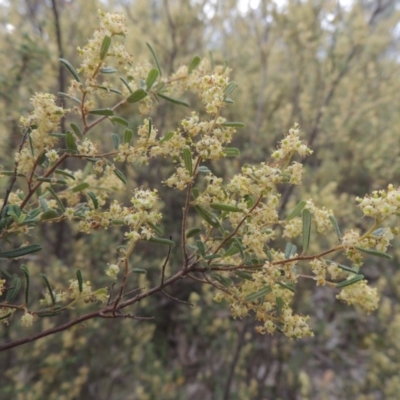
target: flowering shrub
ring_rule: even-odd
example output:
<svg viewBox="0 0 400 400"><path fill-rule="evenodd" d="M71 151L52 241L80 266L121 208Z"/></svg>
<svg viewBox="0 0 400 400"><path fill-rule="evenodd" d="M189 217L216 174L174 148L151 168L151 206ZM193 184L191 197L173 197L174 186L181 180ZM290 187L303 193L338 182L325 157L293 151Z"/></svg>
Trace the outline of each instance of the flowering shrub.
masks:
<svg viewBox="0 0 400 400"><path fill-rule="evenodd" d="M2 179L10 178L10 184L1 206L0 237L11 244L14 237L20 237L23 243L20 247L1 246L0 258L23 260L26 256L41 250L40 244L34 243L32 231L40 224L57 223L65 220L77 224L81 232L95 235L98 229L110 229L115 226L124 231L125 242L119 246L119 259L110 259L106 275L119 286L116 292L103 287L92 289L93 283L83 280L82 270L63 287L54 288L47 276L43 275L46 291L37 310L30 306L31 275L28 267L21 263L21 276L4 271L0 284L0 318L5 323L20 313L21 326L32 326L37 317L53 317L81 303L100 303L96 310L35 335L35 339L55 333L92 318L148 318L125 312L126 308L158 292L168 296L164 289L184 277L215 287L215 301L226 301L234 318L241 318L253 313L258 322L257 331L262 334L280 332L289 337L298 338L314 335L307 322L309 317L295 313L291 304L299 279L309 279L338 291L337 298L370 312L378 307L378 291L369 286L360 271L366 256L390 258L386 251L397 230L389 226L393 216L399 215L400 189L389 186L388 191L378 191L357 201L365 216L372 219L371 227L365 232L350 230L342 234L332 211L316 207L312 199L300 201L289 215L280 215L280 191L283 185L301 185L304 167L297 161L313 153L302 140L300 128L296 123L269 158L259 165L244 165L239 173L226 182L208 169L209 161L239 155L239 150L229 146L236 129L244 127L242 123L229 121L221 115L230 102L237 84L229 80L229 69L221 66L212 67L197 57L168 77L163 76L154 50L149 46L156 67L148 63L137 65L123 46L123 38L128 31L120 14L100 13L100 27L85 47L78 49L83 61L77 70L66 60L60 60L73 76L68 92L58 94L71 101L72 107L65 109L57 106L55 96L48 94L35 94L32 99L33 112L21 120L23 137L15 158L14 170L1 170ZM128 206L120 203L112 194L124 190L126 178L117 165L123 162L145 165L158 156L171 161L175 172L160 183L185 193L179 244L163 236L161 204L157 189L135 188ZM147 272L131 265L130 258L139 240L166 247L166 259L162 266L159 285L149 288L138 287L132 292L127 290L128 276ZM165 101L189 107L178 95L187 91L198 95L204 107L206 117L192 110L171 132L160 132L149 117L155 101ZM319 235L337 235L337 245L318 253L309 254L313 225ZM108 121L122 129L122 134L112 134L114 149L103 152L98 126ZM118 109L137 106L144 119L135 132L126 120L117 115ZM179 271L166 277L171 248L180 245L182 256ZM97 99L107 97L113 93L122 99L110 108L96 108ZM62 164L68 159L80 159L88 164L84 169L67 170ZM61 120L79 116L80 123L71 122L66 132L59 132ZM7 343L0 348L4 350L34 340L29 337ZM22 287L22 277L26 281L23 304L15 302ZM340 255L349 261L344 263L330 259ZM288 242L282 247L285 237L299 244Z"/></svg>

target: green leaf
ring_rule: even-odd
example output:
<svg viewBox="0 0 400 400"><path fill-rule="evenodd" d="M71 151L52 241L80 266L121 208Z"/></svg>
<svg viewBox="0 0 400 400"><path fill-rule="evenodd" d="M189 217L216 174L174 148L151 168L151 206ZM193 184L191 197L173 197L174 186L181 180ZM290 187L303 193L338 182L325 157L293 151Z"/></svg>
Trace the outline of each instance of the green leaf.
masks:
<svg viewBox="0 0 400 400"><path fill-rule="evenodd" d="M108 53L111 43L111 37L107 35L106 35L103 40L100 51L100 60L104 60L106 57Z"/></svg>
<svg viewBox="0 0 400 400"><path fill-rule="evenodd" d="M295 245L291 243L287 243L285 249L285 259L289 259L290 258L296 253L297 247Z"/></svg>
<svg viewBox="0 0 400 400"><path fill-rule="evenodd" d="M116 116L114 116L110 118L110 121L114 124L119 124L123 126L128 127L129 125L128 121L126 119Z"/></svg>
<svg viewBox="0 0 400 400"><path fill-rule="evenodd" d="M189 174L191 177L193 173L192 156L189 148L184 148L182 153L183 155L184 164L186 169L189 173Z"/></svg>
<svg viewBox="0 0 400 400"><path fill-rule="evenodd" d="M251 274L246 272L240 271L234 271L235 275L236 275L241 278L246 280L253 281L254 281L254 279Z"/></svg>
<svg viewBox="0 0 400 400"><path fill-rule="evenodd" d="M311 226L311 221L312 217L310 211L307 209L303 209L302 215L303 233L303 253L306 253L309 247L310 240Z"/></svg>
<svg viewBox="0 0 400 400"><path fill-rule="evenodd" d="M171 246L171 247L175 246L175 242L171 240L165 238L153 237L147 240L147 242L149 242L164 245Z"/></svg>
<svg viewBox="0 0 400 400"><path fill-rule="evenodd" d="M139 101L143 99L147 96L147 92L146 91L142 89L139 89L137 90L128 96L127 101L129 103L134 103Z"/></svg>
<svg viewBox="0 0 400 400"><path fill-rule="evenodd" d="M53 209L49 209L40 215L40 220L46 220L53 219L59 217L59 213L55 210Z"/></svg>
<svg viewBox="0 0 400 400"><path fill-rule="evenodd" d="M199 228L193 228L189 230L186 233L186 237L187 239L192 237L196 235L201 232L201 229Z"/></svg>
<svg viewBox="0 0 400 400"><path fill-rule="evenodd" d="M78 268L76 271L76 274L78 282L79 292L82 293L83 291L83 280L81 271Z"/></svg>
<svg viewBox="0 0 400 400"><path fill-rule="evenodd" d="M51 183L53 185L57 184L66 185L67 183L67 181L59 179L55 181L52 180L54 179L48 178L43 178L39 177L41 178L36 178L37 181Z"/></svg>
<svg viewBox="0 0 400 400"><path fill-rule="evenodd" d="M103 74L111 74L116 72L118 71L114 68L110 67L104 67L100 69L99 72Z"/></svg>
<svg viewBox="0 0 400 400"><path fill-rule="evenodd" d="M242 128L246 127L245 126L245 124L241 122L223 122L225 123L221 123L220 126L225 127Z"/></svg>
<svg viewBox="0 0 400 400"><path fill-rule="evenodd" d="M128 82L125 78L121 77L120 78L120 79L124 84L127 88L130 93L132 93L132 90Z"/></svg>
<svg viewBox="0 0 400 400"><path fill-rule="evenodd" d="M44 273L40 273L41 276L45 282L47 288L50 295L51 301L52 301L52 305L54 306L56 302L56 299L54 293L52 289L49 281L47 277Z"/></svg>
<svg viewBox="0 0 400 400"><path fill-rule="evenodd" d="M125 129L124 132L123 138L123 142L126 143L130 144L134 135L134 134L133 130L129 129Z"/></svg>
<svg viewBox="0 0 400 400"><path fill-rule="evenodd" d="M39 196L38 199L40 205L44 212L46 212L49 208L47 204L47 201L41 196Z"/></svg>
<svg viewBox="0 0 400 400"><path fill-rule="evenodd" d="M211 171L208 167L204 166L199 166L197 170L200 173L211 173Z"/></svg>
<svg viewBox="0 0 400 400"><path fill-rule="evenodd" d="M233 81L229 83L225 89L224 92L225 99L230 96L233 92L238 86L238 85Z"/></svg>
<svg viewBox="0 0 400 400"><path fill-rule="evenodd" d="M183 101L175 99L160 93L157 94L157 95L165 100L175 104L180 105L187 107L190 107L189 104Z"/></svg>
<svg viewBox="0 0 400 400"><path fill-rule="evenodd" d="M174 130L169 132L159 141L160 145L161 143L169 141L175 134Z"/></svg>
<svg viewBox="0 0 400 400"><path fill-rule="evenodd" d="M281 297L277 297L276 299L276 303L278 314L281 315L282 313L283 308L284 306L284 302L282 298Z"/></svg>
<svg viewBox="0 0 400 400"><path fill-rule="evenodd" d="M113 171L116 176L126 185L127 181L127 180L124 174L118 169L114 169Z"/></svg>
<svg viewBox="0 0 400 400"><path fill-rule="evenodd" d="M152 54L154 60L156 65L159 72L159 75L162 76L162 72L156 55L155 52L152 47L147 41L146 44Z"/></svg>
<svg viewBox="0 0 400 400"><path fill-rule="evenodd" d="M148 92L153 86L157 79L159 75L159 73L158 69L151 69L148 74L146 80L146 88Z"/></svg>
<svg viewBox="0 0 400 400"><path fill-rule="evenodd" d="M197 240L196 243L197 247L199 250L200 254L204 257L206 254L206 249L204 244L201 240Z"/></svg>
<svg viewBox="0 0 400 400"><path fill-rule="evenodd" d="M279 286L280 286L286 289L291 291L291 292L295 293L295 289L293 284L292 283L278 282L277 282Z"/></svg>
<svg viewBox="0 0 400 400"><path fill-rule="evenodd" d="M199 188L195 187L193 187L191 191L192 194L195 199L197 199L199 197L200 193Z"/></svg>
<svg viewBox="0 0 400 400"><path fill-rule="evenodd" d="M92 191L88 191L87 194L90 198L92 201L94 208L97 209L99 204L98 201L97 197L96 196Z"/></svg>
<svg viewBox="0 0 400 400"><path fill-rule="evenodd" d="M356 249L367 254L379 257L388 259L392 259L392 256L389 254L377 250L355 246Z"/></svg>
<svg viewBox="0 0 400 400"><path fill-rule="evenodd" d="M51 186L47 187L47 190L57 202L58 206L59 206L61 211L63 212L65 211L65 207L61 200L58 196L57 194Z"/></svg>
<svg viewBox="0 0 400 400"><path fill-rule="evenodd" d="M336 262L329 260L325 260L331 264L334 264L339 268L347 272L353 273L354 274L358 274L359 271L357 270L344 265L336 263Z"/></svg>
<svg viewBox="0 0 400 400"><path fill-rule="evenodd" d="M131 271L135 273L144 274L148 273L147 272L145 269L137 268L132 268Z"/></svg>
<svg viewBox="0 0 400 400"><path fill-rule="evenodd" d="M9 285L9 287L6 294L6 302L11 303L14 299L18 294L20 290L22 282L20 278L15 274L13 274L12 279Z"/></svg>
<svg viewBox="0 0 400 400"><path fill-rule="evenodd" d="M230 257L239 253L240 251L239 247L235 244L233 244L233 245L229 247L223 255L224 258L229 257Z"/></svg>
<svg viewBox="0 0 400 400"><path fill-rule="evenodd" d="M201 59L199 58L201 57L195 56L192 60L188 67L188 74L191 74L193 70L197 68L200 63Z"/></svg>
<svg viewBox="0 0 400 400"><path fill-rule="evenodd" d="M8 318L10 315L11 317L12 312L11 312L7 313L7 314L0 317L0 320L4 320Z"/></svg>
<svg viewBox="0 0 400 400"><path fill-rule="evenodd" d="M218 203L213 203L209 206L213 209L221 211L232 212L242 212L244 211L239 208L228 204Z"/></svg>
<svg viewBox="0 0 400 400"><path fill-rule="evenodd" d="M77 147L76 140L72 132L68 131L66 134L66 143L68 151L73 153L77 152Z"/></svg>
<svg viewBox="0 0 400 400"><path fill-rule="evenodd" d="M302 200L296 206L290 213L287 217L286 220L288 221L298 216L304 208L307 203L306 201Z"/></svg>
<svg viewBox="0 0 400 400"><path fill-rule="evenodd" d="M60 169L56 169L54 172L57 174L65 176L70 178L74 180L75 180L75 177L70 173Z"/></svg>
<svg viewBox="0 0 400 400"><path fill-rule="evenodd" d="M221 225L220 224L216 216L213 214L209 212L202 207L198 205L194 206L194 207L196 211L200 216L202 218L210 225L215 228L219 227Z"/></svg>
<svg viewBox="0 0 400 400"><path fill-rule="evenodd" d="M30 254L38 251L42 250L42 246L38 244L32 244L34 245L30 245L11 250L10 251L0 252L0 258L15 258Z"/></svg>
<svg viewBox="0 0 400 400"><path fill-rule="evenodd" d="M114 133L112 133L112 136L114 148L115 149L117 150L119 148L120 144L120 138L118 134Z"/></svg>
<svg viewBox="0 0 400 400"><path fill-rule="evenodd" d="M94 109L90 111L89 110L89 114L95 115L106 116L112 116L114 115L114 111L112 109L108 108L104 109Z"/></svg>
<svg viewBox="0 0 400 400"><path fill-rule="evenodd" d="M267 286L262 289L256 292L250 294L246 296L244 300L247 302L249 302L257 300L261 298L266 298L264 297L272 292L272 290L270 286Z"/></svg>
<svg viewBox="0 0 400 400"><path fill-rule="evenodd" d="M336 286L338 288L342 288L356 283L364 279L364 275L360 274L357 275L344 281L337 283Z"/></svg>
<svg viewBox="0 0 400 400"><path fill-rule="evenodd" d="M160 227L150 222L147 222L147 226L148 225L160 236L164 235L163 234L163 229Z"/></svg>
<svg viewBox="0 0 400 400"><path fill-rule="evenodd" d="M86 182L84 182L79 184L73 188L72 189L73 192L79 192L83 190L88 188L90 185Z"/></svg>
<svg viewBox="0 0 400 400"><path fill-rule="evenodd" d="M69 71L72 75L76 81L81 82L80 78L77 71L76 70L72 65L71 63L70 63L66 60L62 58L59 59L59 60Z"/></svg>
<svg viewBox="0 0 400 400"><path fill-rule="evenodd" d="M342 237L342 236L338 223L336 219L332 214L331 216L330 214L329 219L332 225L333 226L339 240L340 242Z"/></svg>
<svg viewBox="0 0 400 400"><path fill-rule="evenodd" d="M224 152L225 156L230 157L235 157L240 155L240 150L238 148L228 147L224 149Z"/></svg>
<svg viewBox="0 0 400 400"><path fill-rule="evenodd" d="M82 132L80 128L79 128L77 124L73 123L70 124L70 125L72 129L75 134L79 139L83 140L84 137Z"/></svg>
<svg viewBox="0 0 400 400"><path fill-rule="evenodd" d="M232 281L230 279L223 276L219 274L215 273L212 273L211 272L210 277L223 285L223 286L228 287L232 285Z"/></svg>
<svg viewBox="0 0 400 400"><path fill-rule="evenodd" d="M58 92L57 94L59 97L68 98L74 101L79 104L81 104L81 100L80 100L77 98L66 93L62 92Z"/></svg>

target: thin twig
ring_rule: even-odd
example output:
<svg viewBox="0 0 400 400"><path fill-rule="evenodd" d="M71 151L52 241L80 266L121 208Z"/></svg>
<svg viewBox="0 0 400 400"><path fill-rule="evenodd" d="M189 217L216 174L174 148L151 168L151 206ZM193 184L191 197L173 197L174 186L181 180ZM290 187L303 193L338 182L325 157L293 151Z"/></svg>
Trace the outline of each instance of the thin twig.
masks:
<svg viewBox="0 0 400 400"><path fill-rule="evenodd" d="M191 303L183 300L177 299L179 298L174 297L167 293L163 290L162 289L161 293L172 300L173 300L179 303L191 306L191 307L195 306Z"/></svg>

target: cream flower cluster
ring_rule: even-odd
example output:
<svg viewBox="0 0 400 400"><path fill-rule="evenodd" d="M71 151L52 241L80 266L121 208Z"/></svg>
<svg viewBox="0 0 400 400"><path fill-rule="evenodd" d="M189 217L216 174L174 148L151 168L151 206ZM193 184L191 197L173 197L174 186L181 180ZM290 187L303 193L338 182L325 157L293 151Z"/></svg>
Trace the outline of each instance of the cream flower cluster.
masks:
<svg viewBox="0 0 400 400"><path fill-rule="evenodd" d="M344 287L341 291L336 297L341 300L349 304L354 305L358 305L367 312L370 312L378 308L379 296L376 288L372 288L368 285L366 280L362 280L358 282L349 286ZM351 278L351 276L348 277Z"/></svg>
<svg viewBox="0 0 400 400"><path fill-rule="evenodd" d="M78 52L83 58L83 62L82 62L78 72L86 77L85 90L93 91L98 87L98 83L94 78L101 66L104 66L105 61L100 59L100 51L103 41L106 36L112 37L116 35L120 35L125 36L127 33L127 29L124 18L121 14L111 13L105 13L99 10L100 24L100 28L94 32L93 38L88 41L87 45L82 48L78 48ZM126 52L125 48L121 45L112 41L108 54L117 60L119 64L124 65L131 61L131 56ZM79 86L80 85L73 84L70 88L70 93L74 95Z"/></svg>
<svg viewBox="0 0 400 400"><path fill-rule="evenodd" d="M307 145L302 142L299 138L300 130L297 124L289 130L289 134L280 142L280 148L273 153L272 156L274 159L281 160L285 160L289 157L293 155L294 153L298 153L301 157L309 156L308 155L312 154L312 150L307 147Z"/></svg>
<svg viewBox="0 0 400 400"><path fill-rule="evenodd" d="M393 185L389 185L387 191L383 190L375 191L370 196L366 196L362 199L358 197L356 200L359 202L359 206L362 210L365 216L369 216L374 218L377 220L382 220L387 217L395 214L399 212L400 208L400 188L395 189Z"/></svg>
<svg viewBox="0 0 400 400"><path fill-rule="evenodd" d="M57 142L59 138L49 135L58 130L61 119L68 110L57 106L53 95L45 93L37 93L32 97L31 101L33 108L33 112L27 117L21 117L20 122L23 127L31 130L28 134L31 139L26 141L21 151L15 154L15 160L18 164L17 172L24 174L31 172L36 159L45 151L49 152ZM29 147L32 142L32 149Z"/></svg>

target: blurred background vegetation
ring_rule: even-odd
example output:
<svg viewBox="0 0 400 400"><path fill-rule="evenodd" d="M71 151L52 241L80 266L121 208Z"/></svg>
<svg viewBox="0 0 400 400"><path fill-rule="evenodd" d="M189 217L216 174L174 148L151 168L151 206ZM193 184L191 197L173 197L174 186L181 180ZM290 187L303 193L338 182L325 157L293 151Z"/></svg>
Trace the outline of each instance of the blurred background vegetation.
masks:
<svg viewBox="0 0 400 400"><path fill-rule="evenodd" d="M395 0L280 0L46 0L0 1L0 155L3 165L11 166L13 153L20 142L19 117L30 110L29 98L35 91L64 92L69 78L58 62L59 57L67 58L75 67L79 65L76 48L84 45L97 25L97 10L117 11L125 14L128 25L127 48L137 61L152 60L145 42L152 43L164 70L169 73L198 55L233 68L233 79L239 84L234 103L223 113L228 120L245 122L246 127L237 134L234 144L242 150L241 158L213 165L213 170L225 176L232 176L245 163L265 161L283 135L295 122L299 123L314 154L307 160L305 183L300 189L282 191L282 212L293 207L299 199L314 198L317 204L333 210L343 229L351 227L362 228L361 214L355 207L354 197L400 182L399 154L400 102L400 2ZM181 282L170 289L171 294L196 305L192 308L158 295L141 303L141 313L156 316L153 321L95 320L56 335L0 354L0 398L24 400L55 399L125 399L140 400L163 399L358 399L363 400L398 399L400 391L400 273L399 269L400 245L392 249L393 261L368 261L363 268L364 275L381 293L381 304L378 312L368 315L337 302L334 291L305 283L299 285L294 306L297 312L310 315L315 335L312 339L294 341L282 336L261 336L255 333L252 319L237 321L231 319L225 305L212 303L213 288L198 286L191 282ZM121 243L121 234L117 229L86 236L65 223L45 226L37 233L47 248L27 262L32 273L45 272L55 285L62 282L78 268L99 287L106 285L104 270L116 253L115 246ZM182 201L176 191L159 188L160 176L168 177L168 166L159 161L145 168L123 167L131 188L140 186L157 187L164 202L166 235L179 235ZM164 255L144 246L136 252L134 264L149 271L134 284L142 286L157 282ZM175 126L186 110L164 103L156 107L151 116L162 134ZM16 339L29 333L16 322L0 326L1 341ZM54 319L42 319L32 327L30 334L72 318L80 309ZM134 128L142 121L139 114L122 109L121 114ZM112 145L111 125L96 132ZM330 239L315 240L314 248L325 248L331 243ZM171 270L179 269L179 256L172 257ZM0 187L3 198L8 183L2 179ZM40 292L40 282L32 282ZM128 191L120 196L130 198Z"/></svg>

